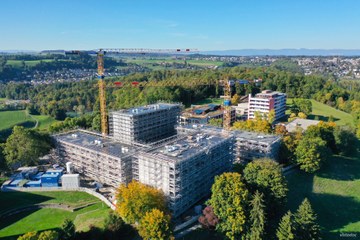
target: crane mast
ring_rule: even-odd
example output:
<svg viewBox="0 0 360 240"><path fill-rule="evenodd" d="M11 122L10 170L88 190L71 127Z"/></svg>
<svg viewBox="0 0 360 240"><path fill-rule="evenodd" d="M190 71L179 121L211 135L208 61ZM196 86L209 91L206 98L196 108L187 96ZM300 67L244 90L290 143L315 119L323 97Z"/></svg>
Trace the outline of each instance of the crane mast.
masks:
<svg viewBox="0 0 360 240"><path fill-rule="evenodd" d="M100 49L97 53L97 73L99 80L98 79L99 93L100 110L101 120L101 131L103 136L108 135L108 122L106 108L106 92L105 88L106 86L104 80L104 51Z"/></svg>

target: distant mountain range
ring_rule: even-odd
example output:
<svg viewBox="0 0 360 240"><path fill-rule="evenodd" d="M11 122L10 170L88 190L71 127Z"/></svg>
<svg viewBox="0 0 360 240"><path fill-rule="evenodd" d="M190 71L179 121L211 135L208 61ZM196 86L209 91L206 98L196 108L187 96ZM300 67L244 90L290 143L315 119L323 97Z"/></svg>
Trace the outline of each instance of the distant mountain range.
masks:
<svg viewBox="0 0 360 240"><path fill-rule="evenodd" d="M263 56L267 55L272 56L360 56L360 49L311 49L301 48L299 49L250 49L228 50L224 50L204 51L198 52L201 54L209 55L232 56Z"/></svg>
<svg viewBox="0 0 360 240"><path fill-rule="evenodd" d="M301 48L299 49L246 49L224 50L200 51L199 54L207 55L230 56L267 56L265 55L272 56L360 56L360 49L311 49ZM39 53L39 51L25 50L0 50L0 55L1 53L12 54L34 54Z"/></svg>

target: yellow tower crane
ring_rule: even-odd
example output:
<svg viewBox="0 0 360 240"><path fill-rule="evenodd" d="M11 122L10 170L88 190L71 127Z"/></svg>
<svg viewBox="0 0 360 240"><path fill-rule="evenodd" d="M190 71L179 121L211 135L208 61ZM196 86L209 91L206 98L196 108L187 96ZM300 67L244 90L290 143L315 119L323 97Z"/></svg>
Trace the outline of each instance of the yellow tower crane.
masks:
<svg viewBox="0 0 360 240"><path fill-rule="evenodd" d="M103 136L108 135L108 123L106 105L106 84L104 80L105 76L104 59L105 54L145 54L158 53L162 54L171 53L181 53L196 52L196 49L157 49L135 48L107 48L109 49L85 50L72 50L68 51L60 50L50 50L42 51L42 53L55 54L61 53L67 55L78 55L82 54L95 55L97 56L97 71L99 91L100 112L101 116L101 131Z"/></svg>

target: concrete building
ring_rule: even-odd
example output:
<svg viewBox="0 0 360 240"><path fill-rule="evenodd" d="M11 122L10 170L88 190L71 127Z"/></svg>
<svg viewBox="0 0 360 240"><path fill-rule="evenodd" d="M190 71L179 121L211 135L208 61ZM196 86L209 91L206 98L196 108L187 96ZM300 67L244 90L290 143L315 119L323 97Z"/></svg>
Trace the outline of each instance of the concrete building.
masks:
<svg viewBox="0 0 360 240"><path fill-rule="evenodd" d="M54 138L56 141L58 155L62 164L64 165L69 161L73 163L74 169L77 172L82 173L102 183L108 184L112 186L117 186L121 183L126 183L132 180L132 155L138 151L139 147L132 146L113 141L109 139L105 139L96 134L82 131L76 131L63 134L55 135Z"/></svg>
<svg viewBox="0 0 360 240"><path fill-rule="evenodd" d="M217 104L208 104L206 105L196 105L184 111L183 112L180 117L180 123L181 125L192 124L205 124L209 123L209 120L214 119L223 119L224 111L224 110L221 105ZM235 109L232 109L231 114L231 122L234 122L236 119L236 113Z"/></svg>
<svg viewBox="0 0 360 240"><path fill-rule="evenodd" d="M249 107L248 103L240 103L236 106L232 106L233 110L234 108L236 113L236 118L242 120L247 120L248 116L248 107Z"/></svg>
<svg viewBox="0 0 360 240"><path fill-rule="evenodd" d="M239 163L246 163L254 159L266 157L268 158L277 159L281 140L281 137L277 135L257 133L256 132L240 131L233 131L234 136L236 140L235 149L235 161Z"/></svg>
<svg viewBox="0 0 360 240"><path fill-rule="evenodd" d="M215 176L231 169L234 158L233 153L234 138L232 136L218 132L206 132L197 130L195 131L190 131L185 135L181 135L174 141L168 143L158 148L141 152L138 157L139 181L162 190L168 198L171 211L175 217L178 216L209 194Z"/></svg>
<svg viewBox="0 0 360 240"><path fill-rule="evenodd" d="M285 125L287 131L290 132L294 132L298 129L301 129L301 131L305 131L308 127L313 125L317 125L320 121L316 120L305 119L297 118L296 119L286 124Z"/></svg>
<svg viewBox="0 0 360 240"><path fill-rule="evenodd" d="M147 143L165 138L170 136L176 134L175 127L178 121L181 110L181 105L179 104L157 103L159 104L154 104L140 107L117 111L110 112L109 117L109 135L118 141L129 144L138 143Z"/></svg>
<svg viewBox="0 0 360 240"><path fill-rule="evenodd" d="M112 114L111 121L113 137L104 139L100 134L79 130L54 136L60 161L64 165L70 161L73 166L74 172L82 173L102 183L117 187L122 183L127 183L132 180L136 180L162 190L168 198L170 207L175 217L180 215L210 193L211 186L215 176L230 170L234 161L245 162L260 157L276 157L280 140L279 136L269 135L240 131L229 131L219 128L200 124L181 126L175 128L177 116L180 106L176 103L153 108L143 107L133 113L130 110ZM170 138L165 138L160 141L143 144L136 143L140 140L144 141L157 140L174 133L173 131L178 133ZM130 126L134 129L127 134L124 126ZM147 136L156 130L153 136ZM163 115L166 121L161 121ZM142 126L139 131L136 126ZM121 136L122 131L125 137Z"/></svg>
<svg viewBox="0 0 360 240"><path fill-rule="evenodd" d="M267 114L272 110L276 111L275 112L275 121L285 116L286 104L286 93L274 92L270 90L265 90L260 93L256 94L255 97L252 97L251 94L249 95L248 108L248 119L254 119L255 117L255 112L258 112L262 114Z"/></svg>

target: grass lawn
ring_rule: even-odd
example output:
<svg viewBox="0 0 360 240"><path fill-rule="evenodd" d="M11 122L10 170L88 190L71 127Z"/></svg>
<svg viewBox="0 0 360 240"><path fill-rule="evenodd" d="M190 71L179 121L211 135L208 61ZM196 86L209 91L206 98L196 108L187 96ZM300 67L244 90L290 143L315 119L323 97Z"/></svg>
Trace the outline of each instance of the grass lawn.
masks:
<svg viewBox="0 0 360 240"><path fill-rule="evenodd" d="M309 199L314 209L318 216L319 223L323 229L323 239L329 240L334 239L339 239L339 233L344 232L356 232L360 235L360 153L358 150L352 157L336 156L329 158L320 171L314 175L304 173L299 170L287 176L289 186L288 203L288 208L293 212L297 209L302 200L306 197Z"/></svg>
<svg viewBox="0 0 360 240"><path fill-rule="evenodd" d="M22 124L28 122L28 123L32 123L32 127L36 126L34 120L29 117L24 110L19 110L17 111L0 111L0 130L4 130L5 129L10 128L15 125Z"/></svg>
<svg viewBox="0 0 360 240"><path fill-rule="evenodd" d="M43 115L30 115L32 116L27 115L25 110L19 110L15 111L0 111L0 131L9 129L16 125L21 125L28 128L34 128L36 123L35 119L39 122L38 127L40 130L47 129L52 123L58 121L53 118L49 116Z"/></svg>
<svg viewBox="0 0 360 240"><path fill-rule="evenodd" d="M58 122L58 120L56 120L53 118L49 116L45 115L32 115L32 117L38 121L38 128L41 130L48 129L51 124L55 122Z"/></svg>
<svg viewBox="0 0 360 240"><path fill-rule="evenodd" d="M93 225L102 228L105 219L110 209L98 199L84 192L5 192L7 193L0 192L0 210L3 211L22 206L38 203L61 203L73 206L80 206L87 203L94 202L98 202L93 205L83 208L73 212L57 209L43 209L32 211L23 212L10 217L0 223L0 238L5 237L8 239L16 239L17 236L30 231L38 231L59 228L66 218L73 220L77 231L87 231L90 225Z"/></svg>
<svg viewBox="0 0 360 240"><path fill-rule="evenodd" d="M332 116L335 121L336 125L347 125L354 126L353 118L351 114L338 110L325 104L323 104L312 99L311 100L313 109L311 115L308 116L309 119L313 119L318 118L318 119L324 121L328 121L329 116ZM292 99L288 99L287 102L288 106L292 103ZM290 110L285 113L290 114Z"/></svg>
<svg viewBox="0 0 360 240"><path fill-rule="evenodd" d="M199 101L195 103L192 104L196 105L211 104L221 104L223 103L223 99L221 98L206 98L206 99Z"/></svg>

